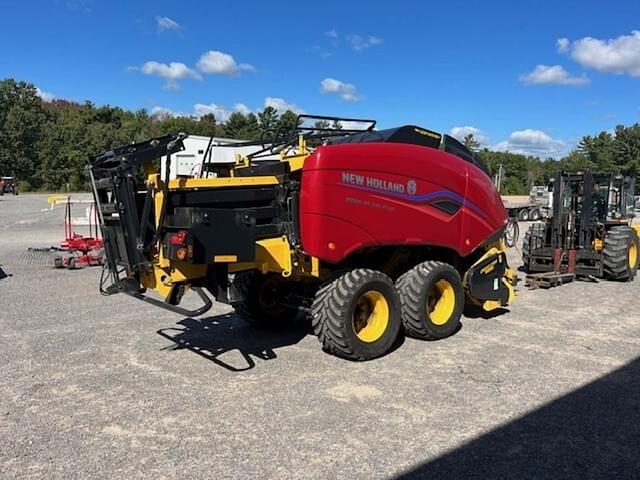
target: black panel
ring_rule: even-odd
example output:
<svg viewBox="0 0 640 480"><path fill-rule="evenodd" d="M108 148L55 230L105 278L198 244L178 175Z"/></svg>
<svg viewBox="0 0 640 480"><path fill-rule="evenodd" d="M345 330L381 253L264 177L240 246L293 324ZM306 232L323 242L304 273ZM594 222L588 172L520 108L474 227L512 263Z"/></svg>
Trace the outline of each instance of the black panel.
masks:
<svg viewBox="0 0 640 480"><path fill-rule="evenodd" d="M238 257L238 261L251 261L255 260L256 218L245 211L236 209L216 209L182 208L167 217L168 226L164 244L170 258L175 259L175 249L171 245L169 239L173 234L180 230L185 230L189 233L186 244L192 246L192 257L188 260L193 263L212 264L216 255L234 255Z"/></svg>
<svg viewBox="0 0 640 480"><path fill-rule="evenodd" d="M334 139L329 142L331 144L356 143L370 143L374 142L391 143L400 143L413 144L433 148L438 148L441 142L442 136L435 132L419 127L411 125L396 128L365 132Z"/></svg>
<svg viewBox="0 0 640 480"><path fill-rule="evenodd" d="M261 186L257 187L243 187L217 188L197 190L189 190L169 191L168 208L192 206L214 206L218 207L229 206L255 205L270 204L276 199L277 193L277 186Z"/></svg>
<svg viewBox="0 0 640 480"><path fill-rule="evenodd" d="M400 143L416 145L437 149L441 148L445 151L462 159L476 166L488 175L490 175L486 166L479 156L475 154L463 144L453 137L449 135L442 135L433 131L412 125L409 125L396 128L374 131L369 131L357 134L340 137L330 140L328 144L367 143L379 142L382 143Z"/></svg>
<svg viewBox="0 0 640 480"><path fill-rule="evenodd" d="M263 160L256 162L252 166L234 169L234 174L239 177L262 176L277 176L286 174L290 172L289 162L282 162L278 160Z"/></svg>
<svg viewBox="0 0 640 480"><path fill-rule="evenodd" d="M435 202L431 203L431 205L449 214L453 215L461 208L461 204L448 200L442 200Z"/></svg>
<svg viewBox="0 0 640 480"><path fill-rule="evenodd" d="M471 296L479 300L496 300L500 301L502 305L508 305L508 300L509 292L506 286L502 283L502 279L505 273L507 264L504 252L497 255L491 256L470 269L468 273L469 292ZM491 263L496 262L495 266L492 271L485 273L481 271ZM501 257L499 262L497 257Z"/></svg>

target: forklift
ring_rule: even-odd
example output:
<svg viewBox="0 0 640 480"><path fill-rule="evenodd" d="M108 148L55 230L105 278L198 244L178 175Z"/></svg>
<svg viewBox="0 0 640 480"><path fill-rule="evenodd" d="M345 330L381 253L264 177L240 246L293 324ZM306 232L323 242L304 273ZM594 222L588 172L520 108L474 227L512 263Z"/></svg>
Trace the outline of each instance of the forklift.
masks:
<svg viewBox="0 0 640 480"><path fill-rule="evenodd" d="M525 283L532 288L556 286L579 277L588 279L603 278L620 281L632 281L638 269L638 258L640 226L631 226L634 215L634 179L617 174L594 173L590 171L570 173L558 171L553 182L553 202L552 215L546 221L532 225L524 238L522 253L525 271L529 274Z"/></svg>

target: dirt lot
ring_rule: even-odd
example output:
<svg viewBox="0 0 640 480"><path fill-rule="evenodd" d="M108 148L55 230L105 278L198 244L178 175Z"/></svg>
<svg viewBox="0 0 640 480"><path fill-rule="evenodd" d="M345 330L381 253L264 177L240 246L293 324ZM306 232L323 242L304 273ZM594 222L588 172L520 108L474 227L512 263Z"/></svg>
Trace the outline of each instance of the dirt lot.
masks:
<svg viewBox="0 0 640 480"><path fill-rule="evenodd" d="M12 277L0 280L0 478L362 478L637 478L640 466L640 279L633 283L575 283L548 291L521 291L511 311L490 318L464 317L461 331L444 341L426 342L409 339L390 355L367 363L348 362L323 353L304 320L288 333L255 332L220 304L203 319L181 318L125 296L101 297L97 289L99 269L62 271L20 263L19 256L29 246L48 246L60 239L63 210L46 211L46 195L0 196L0 263ZM512 264L518 264L519 252L513 251Z"/></svg>

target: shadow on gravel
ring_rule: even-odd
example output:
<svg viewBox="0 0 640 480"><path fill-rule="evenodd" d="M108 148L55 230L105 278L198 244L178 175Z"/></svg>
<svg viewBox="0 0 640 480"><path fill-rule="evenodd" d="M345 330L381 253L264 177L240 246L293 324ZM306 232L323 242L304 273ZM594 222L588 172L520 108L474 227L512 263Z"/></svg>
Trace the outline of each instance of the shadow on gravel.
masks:
<svg viewBox="0 0 640 480"><path fill-rule="evenodd" d="M225 314L201 319L186 318L178 322L181 327L175 327L158 330L158 334L175 343L167 349L176 350L187 349L195 353L221 367L233 372L243 372L256 367L255 358L266 361L277 358L275 349L296 344L310 332L310 323L302 319L298 319L281 330L269 330L252 328L234 314ZM237 366L223 361L220 357L224 354L232 351L238 351L241 355L245 365Z"/></svg>
<svg viewBox="0 0 640 480"><path fill-rule="evenodd" d="M540 408L504 426L486 434L438 458L396 477L402 479L436 479L444 478L467 479L539 479L638 478L640 467L640 358L619 369Z"/></svg>
<svg viewBox="0 0 640 480"><path fill-rule="evenodd" d="M492 311L488 312L484 310L481 306L466 304L463 313L464 317L475 319L479 318L486 319L492 319L503 315L509 312L509 310L504 308L498 308Z"/></svg>

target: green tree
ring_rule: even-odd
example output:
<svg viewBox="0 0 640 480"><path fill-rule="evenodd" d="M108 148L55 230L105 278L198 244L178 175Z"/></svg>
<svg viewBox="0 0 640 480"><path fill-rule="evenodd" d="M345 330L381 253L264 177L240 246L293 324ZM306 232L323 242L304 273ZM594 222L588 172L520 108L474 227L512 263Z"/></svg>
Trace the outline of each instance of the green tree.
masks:
<svg viewBox="0 0 640 480"><path fill-rule="evenodd" d="M224 133L225 137L241 139L248 126L248 122L246 116L240 112L233 112L229 117L223 128Z"/></svg>
<svg viewBox="0 0 640 480"><path fill-rule="evenodd" d="M480 145L480 144L475 138L473 134L474 133L468 133L463 139L463 144L472 151L475 151L479 149Z"/></svg>
<svg viewBox="0 0 640 480"><path fill-rule="evenodd" d="M298 124L298 117L295 113L288 109L280 118L278 123L278 127L288 136L293 129L297 128Z"/></svg>
<svg viewBox="0 0 640 480"><path fill-rule="evenodd" d="M258 113L258 117L260 133L267 136L267 132L276 129L279 118L277 110L271 106L267 106L262 112Z"/></svg>
<svg viewBox="0 0 640 480"><path fill-rule="evenodd" d="M34 176L39 167L40 160L37 149L37 145L41 137L46 118L41 99L38 95L35 86L22 82L18 82L12 79L0 81L0 171L4 175L14 176L19 180L33 185L36 181Z"/></svg>

